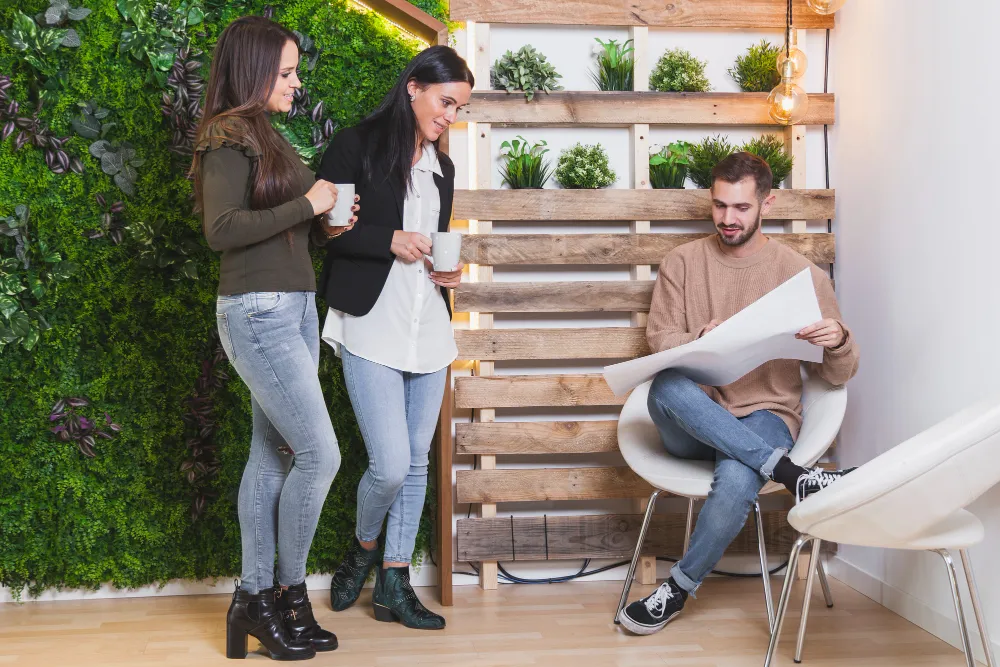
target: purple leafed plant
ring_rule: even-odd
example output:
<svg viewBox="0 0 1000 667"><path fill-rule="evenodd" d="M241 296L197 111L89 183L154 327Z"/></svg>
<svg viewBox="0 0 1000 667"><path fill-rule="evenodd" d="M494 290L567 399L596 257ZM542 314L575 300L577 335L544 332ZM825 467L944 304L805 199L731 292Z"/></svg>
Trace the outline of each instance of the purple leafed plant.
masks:
<svg viewBox="0 0 1000 667"><path fill-rule="evenodd" d="M83 163L76 157L70 157L63 148L64 143L68 141L68 137L58 137L40 120L41 102L30 116L20 114L21 109L19 103L10 97L8 91L12 84L11 79L5 75L0 75L0 141L4 141L17 130L17 134L14 141L15 151L28 144L32 145L44 151L46 164L52 173L63 174L70 170L79 173L83 173Z"/></svg>
<svg viewBox="0 0 1000 667"><path fill-rule="evenodd" d="M191 520L196 521L205 510L209 499L217 495L211 488L212 480L216 477L221 467L214 435L217 428L214 412L215 407L214 394L230 378L225 371L226 354L220 343L215 338L215 349L211 357L202 361L202 369L195 386L194 395L187 401L187 410L182 417L191 435L186 442L188 456L179 468L192 488Z"/></svg>
<svg viewBox="0 0 1000 667"><path fill-rule="evenodd" d="M194 141L198 123L202 115L202 95L204 88L204 81L200 73L203 63L201 59L202 51L183 48L178 51L167 80L167 86L170 90L162 94L161 111L168 120L172 130L172 138L170 150L180 155L188 156L192 154Z"/></svg>
<svg viewBox="0 0 1000 667"><path fill-rule="evenodd" d="M86 237L92 239L107 237L116 245L121 244L126 226L123 216L125 205L123 201L115 201L109 204L108 200L103 194L97 194L94 198L103 211L99 228L82 232Z"/></svg>
<svg viewBox="0 0 1000 667"><path fill-rule="evenodd" d="M91 405L87 399L73 397L59 400L53 407L49 416L49 421L58 423L49 429L62 442L73 442L85 456L93 459L96 455L95 449L97 437L111 441L121 430L121 426L113 422L108 414L104 412L104 420L102 424L76 411Z"/></svg>

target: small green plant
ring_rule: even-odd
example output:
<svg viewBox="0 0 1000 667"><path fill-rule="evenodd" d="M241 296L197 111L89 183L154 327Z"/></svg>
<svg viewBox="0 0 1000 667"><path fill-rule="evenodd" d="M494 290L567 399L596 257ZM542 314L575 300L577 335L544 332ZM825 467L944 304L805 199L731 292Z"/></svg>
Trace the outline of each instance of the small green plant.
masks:
<svg viewBox="0 0 1000 667"><path fill-rule="evenodd" d="M537 189L542 188L551 176L551 165L547 164L543 155L548 152L547 143L543 140L531 145L523 137L519 136L513 141L504 141L500 148L504 164L500 170L503 177L503 182L513 189Z"/></svg>
<svg viewBox="0 0 1000 667"><path fill-rule="evenodd" d="M793 162L792 156L785 151L784 143L782 139L774 135L764 135L744 143L740 149L758 156L765 160L771 169L773 178L773 186L778 187L785 180L792 170Z"/></svg>
<svg viewBox="0 0 1000 667"><path fill-rule="evenodd" d="M170 272L170 280L177 281L183 278L198 280L197 266L194 260L199 250L199 245L192 239L185 239L178 243L172 242L163 235L164 220L159 219L151 223L139 221L131 224L126 228L134 242L139 245L138 265L150 269L176 269Z"/></svg>
<svg viewBox="0 0 1000 667"><path fill-rule="evenodd" d="M650 155L649 161L650 177L651 186L655 189L683 189L692 159L691 151L692 146L689 142L679 141L671 144Z"/></svg>
<svg viewBox="0 0 1000 667"><path fill-rule="evenodd" d="M711 173L714 168L719 162L735 152L735 148L728 142L728 137L720 135L713 137L707 137L699 143L692 146L691 151L691 163L689 167L689 175L692 181L700 188L706 189L711 187L712 182Z"/></svg>
<svg viewBox="0 0 1000 667"><path fill-rule="evenodd" d="M119 46L119 53L129 55L141 62L147 60L152 66L151 77L163 88L167 83L168 73L173 66L178 49L188 46L187 29L201 23L204 18L204 12L199 0L185 0L175 9L159 1L148 14L142 0L118 0L117 4L119 11L133 26L122 31Z"/></svg>
<svg viewBox="0 0 1000 667"><path fill-rule="evenodd" d="M135 183L138 177L138 168L144 164L145 160L138 157L134 148L127 142L112 142L105 139L100 139L89 146L89 153L100 160L102 171L112 177L115 183L127 196L135 196Z"/></svg>
<svg viewBox="0 0 1000 667"><path fill-rule="evenodd" d="M515 54L509 50L495 62L491 70L491 87L496 90L505 90L509 93L519 90L523 91L527 100L531 101L536 91L540 90L547 93L553 90L561 90L562 86L558 85L556 80L562 77L543 54L530 45L524 45Z"/></svg>
<svg viewBox="0 0 1000 667"><path fill-rule="evenodd" d="M62 42L62 46L77 47L81 45L79 36L75 29L68 27L70 21L81 21L93 11L84 7L72 7L68 0L49 0L50 4L44 13L39 14L34 18L39 25L43 24L51 28L66 29L66 34Z"/></svg>
<svg viewBox="0 0 1000 667"><path fill-rule="evenodd" d="M50 328L49 323L38 309L38 304L53 284L66 280L77 270L76 265L62 259L61 253L51 250L44 240L33 240L29 230L30 209L25 204L15 206L13 214L0 219L0 326L0 354L9 345L20 345L26 350L31 351L40 340L40 333ZM13 257L10 251L10 241L5 241L3 237L14 239Z"/></svg>
<svg viewBox="0 0 1000 667"><path fill-rule="evenodd" d="M110 114L110 110L100 107L96 102L77 102L81 110L79 117L71 119L71 125L80 136L90 139L102 139L117 124L113 122L103 122Z"/></svg>
<svg viewBox="0 0 1000 667"><path fill-rule="evenodd" d="M718 163L733 153L743 151L757 155L766 161L771 169L773 178L773 186L778 188L791 171L793 163L792 157L785 152L782 140L774 135L768 135L750 140L738 147L731 145L725 135L706 138L692 147L692 163L689 169L689 174L693 182L700 188L710 188L712 184L711 172Z"/></svg>
<svg viewBox="0 0 1000 667"><path fill-rule="evenodd" d="M663 92L707 92L711 90L711 86L705 74L705 68L708 62L697 59L684 49L677 48L666 51L656 65L650 76L650 86L651 90Z"/></svg>
<svg viewBox="0 0 1000 667"><path fill-rule="evenodd" d="M771 45L767 40L762 40L759 44L751 45L745 55L738 56L733 68L727 70L744 92L769 92L780 83L780 75L777 70L776 62L781 46Z"/></svg>
<svg viewBox="0 0 1000 667"><path fill-rule="evenodd" d="M634 47L631 39L620 45L614 39L604 42L598 38L595 38L601 48L594 47L597 57L598 71L590 73L599 90L604 91L632 91L634 87Z"/></svg>
<svg viewBox="0 0 1000 667"><path fill-rule="evenodd" d="M38 72L47 75L54 75L56 66L46 58L55 52L60 46L75 47L80 45L79 35L72 28L40 27L36 21L19 10L14 16L11 29L1 31L13 49L22 53L21 58ZM80 16L80 10L76 8L74 15Z"/></svg>
<svg viewBox="0 0 1000 667"><path fill-rule="evenodd" d="M559 158L556 173L557 180L564 188L575 189L594 189L606 187L614 183L617 177L614 171L610 168L608 156L604 148L599 143L595 145L585 145L578 143L570 148L563 151Z"/></svg>

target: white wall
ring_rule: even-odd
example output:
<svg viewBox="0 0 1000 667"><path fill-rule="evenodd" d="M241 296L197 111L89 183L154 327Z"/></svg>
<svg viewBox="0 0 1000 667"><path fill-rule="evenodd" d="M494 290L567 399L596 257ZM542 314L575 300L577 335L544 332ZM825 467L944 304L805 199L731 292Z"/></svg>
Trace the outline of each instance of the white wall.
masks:
<svg viewBox="0 0 1000 667"><path fill-rule="evenodd" d="M1000 99L994 42L1000 7L996 0L964 0L944 4L929 0L851 0L837 16L830 86L837 93L837 124L832 128L833 184L837 191L837 288L845 317L861 344L861 369L850 387L850 404L839 444L842 463L861 464L983 396L1000 390L1000 312L996 283L997 169L1000 140L996 122ZM941 560L935 555L844 547L831 572L922 626L954 643L958 639L949 587ZM986 523L987 540L971 552L994 644L1000 636L1000 577L995 556L1000 550L1000 489L994 489L970 508Z"/></svg>

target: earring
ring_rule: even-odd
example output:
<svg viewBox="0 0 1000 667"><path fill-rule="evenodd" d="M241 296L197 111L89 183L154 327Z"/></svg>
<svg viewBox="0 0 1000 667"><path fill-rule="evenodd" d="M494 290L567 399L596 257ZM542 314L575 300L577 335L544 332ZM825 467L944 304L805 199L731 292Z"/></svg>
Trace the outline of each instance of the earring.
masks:
<svg viewBox="0 0 1000 667"><path fill-rule="evenodd" d="M411 94L410 96L409 94L409 99L412 103L415 99L415 95Z"/></svg>

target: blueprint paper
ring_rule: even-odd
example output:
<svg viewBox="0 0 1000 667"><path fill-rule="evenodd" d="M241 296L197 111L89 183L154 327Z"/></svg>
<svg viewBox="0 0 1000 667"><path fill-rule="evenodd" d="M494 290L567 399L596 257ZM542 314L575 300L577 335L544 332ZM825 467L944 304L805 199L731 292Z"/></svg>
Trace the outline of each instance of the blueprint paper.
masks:
<svg viewBox="0 0 1000 667"><path fill-rule="evenodd" d="M745 308L700 338L681 346L629 361L604 367L603 375L615 395L622 395L666 369L674 369L697 383L708 386L724 386L734 382L766 362L777 359L792 359L811 362L822 362L823 348L795 338L796 332L823 319L816 296L810 269L807 268Z"/></svg>

